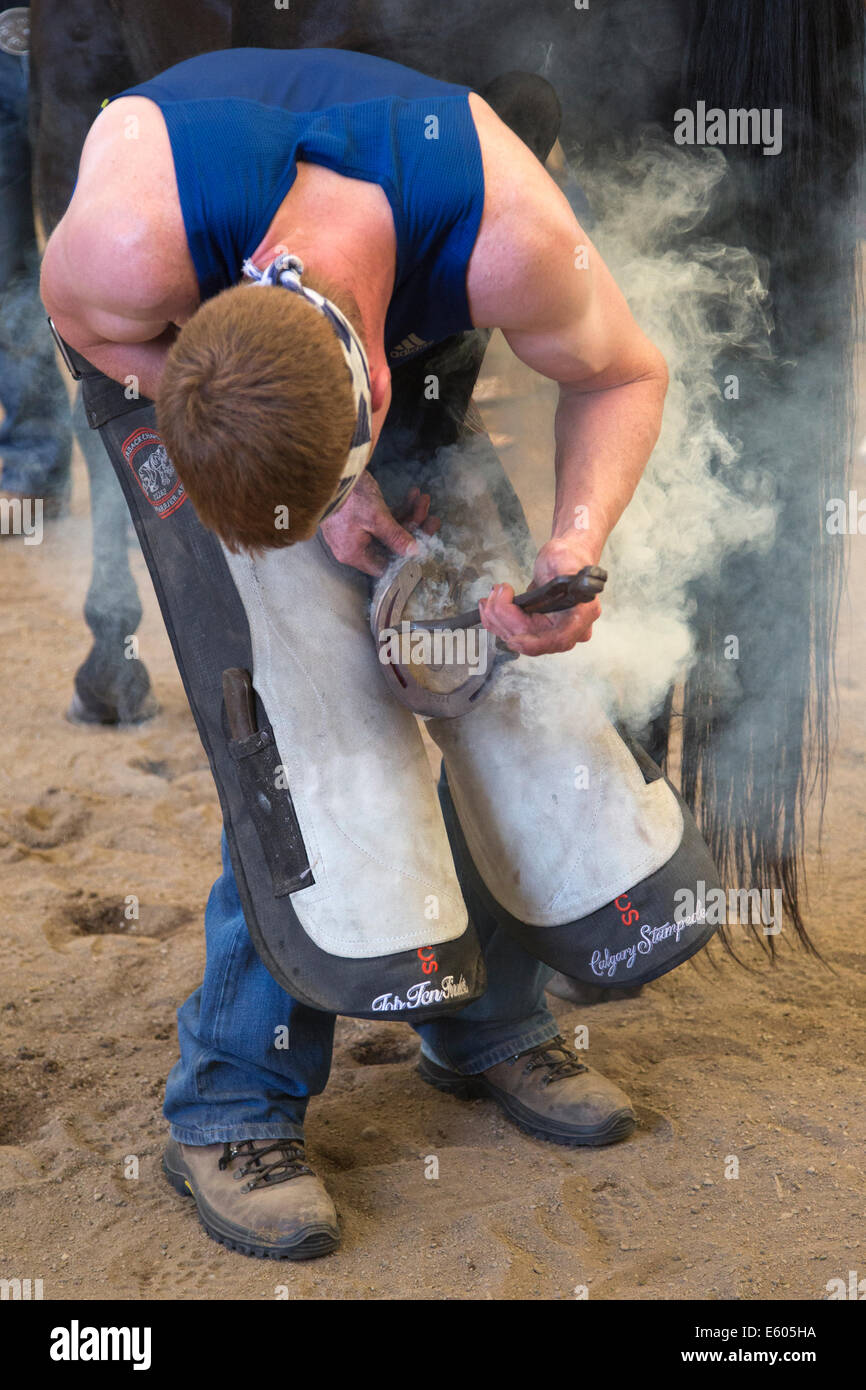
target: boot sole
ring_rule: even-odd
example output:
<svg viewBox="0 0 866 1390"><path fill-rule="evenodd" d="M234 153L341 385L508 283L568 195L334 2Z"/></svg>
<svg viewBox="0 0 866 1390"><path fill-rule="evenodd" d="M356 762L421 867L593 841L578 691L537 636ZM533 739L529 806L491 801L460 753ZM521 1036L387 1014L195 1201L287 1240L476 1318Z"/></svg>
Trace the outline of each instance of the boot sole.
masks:
<svg viewBox="0 0 866 1390"><path fill-rule="evenodd" d="M164 1157L162 1164L164 1176L174 1191L185 1198L194 1200L201 1225L210 1238L236 1252L262 1259L301 1261L322 1257L336 1250L340 1242L339 1234L329 1227L309 1228L308 1234L293 1245L277 1247L263 1245L244 1238L236 1229L221 1221L219 1217L195 1191L188 1175L183 1172L170 1169Z"/></svg>
<svg viewBox="0 0 866 1390"><path fill-rule="evenodd" d="M509 1118L520 1130L537 1139L569 1147L606 1146L626 1139L634 1132L637 1122L634 1113L628 1109L622 1109L613 1113L603 1126L590 1129L561 1126L551 1121L548 1127L541 1124L538 1114L529 1110L505 1092L494 1086L482 1076L462 1076L446 1071L422 1055L416 1069L423 1080L441 1092L461 1100L492 1099L502 1108Z"/></svg>

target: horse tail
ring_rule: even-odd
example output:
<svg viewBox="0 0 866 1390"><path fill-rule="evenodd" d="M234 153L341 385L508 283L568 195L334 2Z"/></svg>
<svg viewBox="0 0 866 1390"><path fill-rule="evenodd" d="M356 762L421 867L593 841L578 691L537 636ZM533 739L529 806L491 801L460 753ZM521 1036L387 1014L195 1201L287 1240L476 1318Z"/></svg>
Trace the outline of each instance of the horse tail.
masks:
<svg viewBox="0 0 866 1390"><path fill-rule="evenodd" d="M746 377L735 428L743 447L738 469L775 499L778 523L770 553L738 552L725 562L721 578L698 594L700 648L706 655L688 679L684 693L681 778L684 794L698 815L725 879L781 888L785 910L804 944L817 954L804 925L806 807L815 792L822 817L836 714L834 650L845 571L844 540L825 525L829 499L847 499L853 416L853 355L860 315L856 261L857 188L864 147L864 5L859 0L694 0L679 101L687 108L755 109L781 113L781 147L775 155L750 145L730 147L728 193L705 229L729 244L746 245L765 267L773 319L769 364L741 363ZM713 658L730 632L740 635L739 696L732 702Z"/></svg>

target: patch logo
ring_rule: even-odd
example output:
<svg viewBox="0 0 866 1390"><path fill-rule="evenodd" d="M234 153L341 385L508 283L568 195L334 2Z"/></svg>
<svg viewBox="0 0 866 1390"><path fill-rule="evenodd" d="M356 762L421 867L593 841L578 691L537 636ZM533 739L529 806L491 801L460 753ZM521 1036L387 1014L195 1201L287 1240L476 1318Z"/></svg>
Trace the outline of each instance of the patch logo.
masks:
<svg viewBox="0 0 866 1390"><path fill-rule="evenodd" d="M388 352L388 356L393 359L405 359L418 353L423 349L431 345L432 340L425 340L415 333L411 333Z"/></svg>
<svg viewBox="0 0 866 1390"><path fill-rule="evenodd" d="M122 452L146 498L162 520L178 509L186 499L185 490L176 473L159 434L150 427L140 427L121 444Z"/></svg>
<svg viewBox="0 0 866 1390"><path fill-rule="evenodd" d="M427 975L438 971L439 967L436 959L434 947L430 946L419 948L416 953L421 963L422 972Z"/></svg>
<svg viewBox="0 0 866 1390"><path fill-rule="evenodd" d="M379 1012L404 1011L428 1006L448 999L463 997L471 991L462 973L458 982L453 975L446 976L438 987L421 982L408 987L405 1000L400 996L392 992L386 992L376 997L371 1004L372 1011Z"/></svg>
<svg viewBox="0 0 866 1390"><path fill-rule="evenodd" d="M612 954L606 945L603 953L599 950L594 950L589 962L593 974L613 979L619 966L624 963L626 970L632 969L638 954L643 956L652 952L655 947L673 937L677 946L686 927L703 925L707 919L706 908L701 904L700 909L687 916L670 921L659 927L644 923L639 930L639 940ZM615 905L620 906L618 898ZM630 908L633 913L637 910Z"/></svg>

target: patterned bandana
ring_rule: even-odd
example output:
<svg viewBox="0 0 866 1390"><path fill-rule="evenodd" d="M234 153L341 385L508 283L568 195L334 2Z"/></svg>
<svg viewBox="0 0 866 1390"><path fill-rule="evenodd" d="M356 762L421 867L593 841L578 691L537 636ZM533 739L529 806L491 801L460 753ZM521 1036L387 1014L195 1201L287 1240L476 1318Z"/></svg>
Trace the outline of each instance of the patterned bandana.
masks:
<svg viewBox="0 0 866 1390"><path fill-rule="evenodd" d="M319 523L330 515L344 502L365 469L370 456L372 439L371 432L372 409L370 375L365 351L353 327L334 303L300 281L304 266L298 257L284 252L260 272L249 258L243 262L242 273L257 286L282 286L300 295L315 307L329 322L339 342L350 374L355 405L356 423L344 472L331 500L319 516Z"/></svg>

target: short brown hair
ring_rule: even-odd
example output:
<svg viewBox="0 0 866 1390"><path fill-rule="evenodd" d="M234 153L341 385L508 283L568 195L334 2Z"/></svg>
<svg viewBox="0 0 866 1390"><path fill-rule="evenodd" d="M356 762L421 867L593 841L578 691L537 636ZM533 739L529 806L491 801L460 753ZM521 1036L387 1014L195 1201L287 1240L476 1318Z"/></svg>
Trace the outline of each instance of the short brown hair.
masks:
<svg viewBox="0 0 866 1390"><path fill-rule="evenodd" d="M265 549L290 545L314 535L317 517L332 498L346 462L355 423L354 400L349 373L337 339L327 320L300 296L279 286L233 285L204 303L182 328L167 357L157 397L157 424L172 462L203 524L216 533L231 551ZM359 314L352 298L305 276L304 281L336 301L360 332Z"/></svg>

